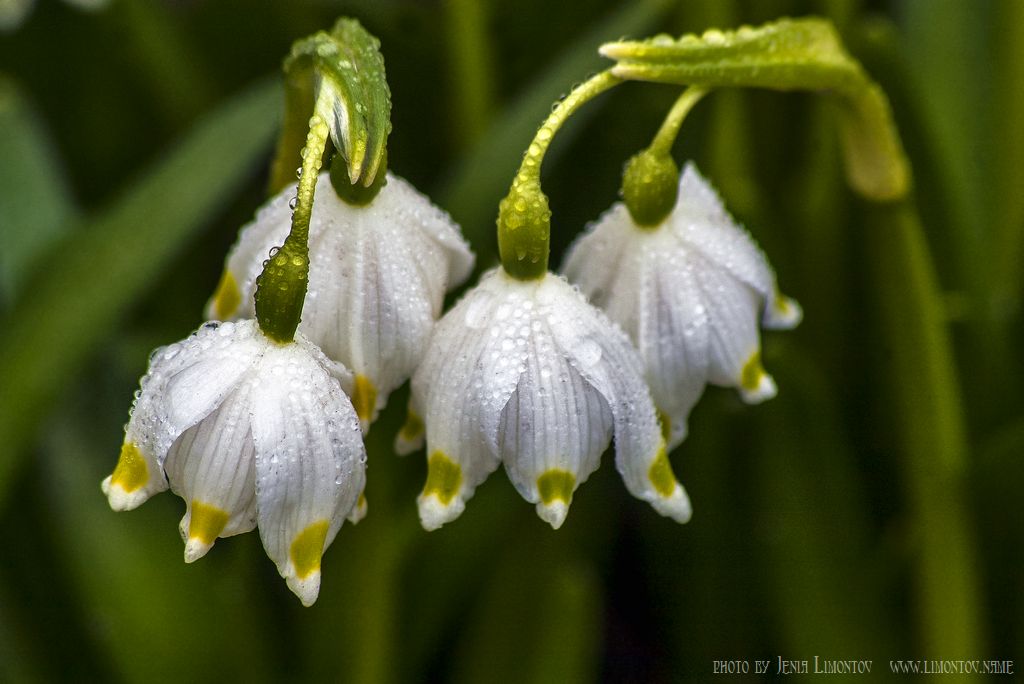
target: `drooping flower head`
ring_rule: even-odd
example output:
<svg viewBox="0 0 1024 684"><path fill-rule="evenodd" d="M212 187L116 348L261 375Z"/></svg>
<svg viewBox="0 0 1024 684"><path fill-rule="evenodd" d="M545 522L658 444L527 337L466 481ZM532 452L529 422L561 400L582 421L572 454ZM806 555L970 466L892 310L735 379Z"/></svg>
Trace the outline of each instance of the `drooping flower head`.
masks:
<svg viewBox="0 0 1024 684"><path fill-rule="evenodd" d="M759 328L784 329L795 327L802 317L799 305L779 292L774 272L750 235L733 220L710 185L690 162L685 168L678 185L678 199L668 215L654 226L639 226L624 203L615 204L573 244L566 257L562 271L593 302L624 328L636 345L643 360L645 375L658 409L671 425L670 446L675 446L685 438L689 413L708 383L737 388L743 400L753 404L775 396L777 386L761 365Z"/></svg>
<svg viewBox="0 0 1024 684"><path fill-rule="evenodd" d="M349 204L338 196L326 171L319 178L309 231L309 284L299 330L330 356L355 372L352 399L365 429L384 405L389 394L411 375L421 359L447 290L463 282L472 270L474 259L456 224L406 181L388 172L385 187L366 205ZM219 320L252 317L256 281L273 246L282 244L292 222L289 201L292 190L286 190L274 197L242 231L228 258L219 288L207 307L207 317Z"/></svg>
<svg viewBox="0 0 1024 684"><path fill-rule="evenodd" d="M265 550L293 591L306 606L315 602L319 590L321 557L347 516L355 522L364 513L365 455L358 419L341 385L352 383L351 372L331 360L300 334L288 345L269 340L252 320L235 323L209 323L185 340L156 350L135 399L118 465L101 486L113 510L131 510L168 486L185 500L186 510L180 524L187 563L204 556L218 538L247 532L258 526Z"/></svg>
<svg viewBox="0 0 1024 684"><path fill-rule="evenodd" d="M600 457L614 434L617 466L630 493L651 503L659 512L684 523L690 516L690 504L684 489L675 479L638 357L625 335L565 280L550 273L534 280L515 279L500 268L490 272L439 322L422 365L413 377L411 410L424 418L428 464L427 483L418 501L421 521L426 529L434 529L459 516L478 485L501 463L521 496L536 504L538 515L557 529L563 523L575 490L598 467ZM401 453L418 447L422 441L400 437L396 446Z"/></svg>

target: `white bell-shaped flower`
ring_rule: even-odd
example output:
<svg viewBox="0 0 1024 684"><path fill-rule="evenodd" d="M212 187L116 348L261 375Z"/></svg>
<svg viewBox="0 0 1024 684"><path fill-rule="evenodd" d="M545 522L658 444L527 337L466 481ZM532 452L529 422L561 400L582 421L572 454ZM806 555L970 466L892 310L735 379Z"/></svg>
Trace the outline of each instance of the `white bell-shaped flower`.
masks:
<svg viewBox="0 0 1024 684"><path fill-rule="evenodd" d="M208 323L184 341L156 350L136 395L118 465L101 486L114 510L130 510L169 486L186 501L186 511L180 525L187 563L204 556L218 538L248 532L258 525L264 548L290 587L305 605L312 605L319 592L321 558L347 516L355 521L364 513L365 453L357 416L341 385L352 381L351 374L299 334L292 343L280 344L267 339L253 320L234 323Z"/></svg>
<svg viewBox="0 0 1024 684"><path fill-rule="evenodd" d="M299 331L355 374L351 397L365 431L392 391L409 378L421 360L447 290L466 280L475 259L452 219L401 178L389 173L379 194L365 206L348 205L336 194L327 171L318 180L309 231L310 266L307 292ZM283 242L292 225L289 201L295 190L291 187L274 197L242 231L228 258L221 282L207 309L207 318L219 320L253 317L256 281L271 250Z"/></svg>
<svg viewBox="0 0 1024 684"><path fill-rule="evenodd" d="M624 204L615 204L572 245L565 260L562 272L629 334L643 359L646 378L663 422L670 424L670 449L685 439L688 414L699 399L707 383L736 387L745 402L756 403L775 396L777 386L761 365L759 325L775 330L796 327L802 316L798 303L780 294L773 270L751 236L730 217L717 194L690 162L681 176L677 202L669 215L656 227L638 227Z"/></svg>
<svg viewBox="0 0 1024 684"><path fill-rule="evenodd" d="M643 379L640 359L624 334L562 278L549 273L540 279L524 281L511 278L500 268L490 272L439 322L425 357L412 382L411 411L423 417L427 446L428 472L426 485L418 500L421 521L426 530L435 529L459 516L477 486L502 462L520 495L537 506L538 515L557 529L564 520L575 489L599 466L599 460L614 432L617 466L631 494L651 503L659 512L684 523L691 515L689 497L672 472L650 395ZM418 447L423 438L406 433L400 434L396 447L401 453Z"/></svg>

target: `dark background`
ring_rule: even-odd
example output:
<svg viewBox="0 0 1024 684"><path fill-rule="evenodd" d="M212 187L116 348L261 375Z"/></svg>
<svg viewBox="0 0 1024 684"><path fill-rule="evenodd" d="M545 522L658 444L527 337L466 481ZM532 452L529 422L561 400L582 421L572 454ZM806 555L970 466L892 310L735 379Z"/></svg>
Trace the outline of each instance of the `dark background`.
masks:
<svg viewBox="0 0 1024 684"><path fill-rule="evenodd" d="M0 35L0 680L255 681L317 676L333 681L706 681L719 659L793 659L873 659L873 673L889 672L889 659L1013 659L1024 669L1024 423L1020 261L1024 253L1024 4L1015 0L874 2L589 0L549 2L391 0L271 2L114 0L95 13L53 0L40 0L22 24ZM474 246L481 270L495 264L494 217L522 152L554 100L606 63L595 52L603 40L761 23L782 15L825 14L888 94L916 175L912 199L875 207L851 193L842 177L833 106L816 94L720 91L702 101L683 127L675 157L695 159L768 254L784 291L802 302L806 320L794 333L766 333L763 359L781 389L776 400L748 408L730 391L710 388L690 419L691 436L671 457L696 511L681 527L629 497L609 461L578 492L565 527L553 533L498 473L479 489L460 520L428 535L419 529L414 500L426 475L423 456L395 457L389 448L408 395L398 391L368 439L370 516L356 527L346 526L325 556L320 601L303 610L251 534L224 540L201 563L185 566L177 528L183 504L168 492L128 515L111 513L98 485L115 463L132 396L152 348L182 338L197 326L235 234L262 202L279 103L274 84L291 43L346 13L381 38L394 103L389 165L453 214ZM649 142L679 88L629 83L588 105L558 137L544 168L553 213L553 266L574 234L616 200L623 161Z"/></svg>

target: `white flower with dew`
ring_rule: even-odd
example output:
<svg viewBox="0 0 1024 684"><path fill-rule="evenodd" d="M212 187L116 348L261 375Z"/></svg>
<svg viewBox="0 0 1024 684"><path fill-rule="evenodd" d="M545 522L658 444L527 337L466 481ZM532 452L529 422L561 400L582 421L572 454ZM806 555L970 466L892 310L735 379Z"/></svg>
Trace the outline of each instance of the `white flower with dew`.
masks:
<svg viewBox="0 0 1024 684"><path fill-rule="evenodd" d="M288 345L269 340L252 320L235 323L208 323L184 341L155 350L134 402L118 464L101 485L113 510L131 510L168 486L185 500L186 511L179 528L185 541L185 562L192 562L206 554L218 538L247 532L258 526L265 550L293 591L307 607L315 601L319 591L321 558L347 516L355 522L364 512L365 454L358 418L341 385L352 383L351 375L300 334Z"/></svg>
<svg viewBox="0 0 1024 684"><path fill-rule="evenodd" d="M350 395L365 432L391 392L409 378L421 360L447 290L465 281L472 269L475 258L451 218L398 176L388 173L386 183L375 198L364 206L349 205L337 196L326 171L319 176L309 231L310 266L307 291L299 331L356 374ZM292 223L289 202L295 188L289 188L272 199L242 231L227 259L225 271L215 294L207 306L207 318L221 320L254 317L253 298L257 279L272 248L283 243Z"/></svg>
<svg viewBox="0 0 1024 684"><path fill-rule="evenodd" d="M646 378L663 421L670 424L670 449L685 439L688 415L708 384L738 388L742 400L753 404L773 397L777 390L773 378L762 369L759 326L775 330L796 327L802 316L799 305L779 292L773 270L751 236L729 216L716 192L689 162L680 178L677 202L669 215L655 227L639 227L623 203L615 204L571 246L562 271L592 302L600 307L630 335L643 360Z"/></svg>
<svg viewBox="0 0 1024 684"><path fill-rule="evenodd" d="M672 472L652 401L643 379L640 359L624 334L564 279L549 273L537 280L516 280L499 268L490 272L439 322L425 357L412 382L411 410L423 418L429 470L426 485L418 500L421 522L426 529L435 529L459 516L478 485L502 462L517 491L536 506L538 515L556 529L564 522L574 492L599 465L599 459L614 434L617 466L631 494L651 503L657 511L684 523L691 515L689 497ZM422 444L422 431L417 439L401 433L396 448L405 452Z"/></svg>

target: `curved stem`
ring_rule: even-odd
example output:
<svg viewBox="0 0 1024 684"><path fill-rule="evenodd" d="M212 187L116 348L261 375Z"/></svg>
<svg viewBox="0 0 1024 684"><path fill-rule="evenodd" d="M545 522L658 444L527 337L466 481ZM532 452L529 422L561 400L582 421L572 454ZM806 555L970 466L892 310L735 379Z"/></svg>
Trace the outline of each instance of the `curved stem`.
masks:
<svg viewBox="0 0 1024 684"><path fill-rule="evenodd" d="M636 226L643 229L656 229L672 211L678 198L679 170L671 155L671 150L684 120L691 110L710 89L698 86L689 86L675 102L649 147L638 153L627 162L623 175L622 195L628 210Z"/></svg>
<svg viewBox="0 0 1024 684"><path fill-rule="evenodd" d="M539 129L528 148L508 194L500 203L498 222L498 245L503 268L512 277L522 280L542 278L547 272L550 236L550 212L547 199L541 188L540 180L541 166L546 152L559 129L581 105L623 81L607 70L595 75L573 90L557 104Z"/></svg>
<svg viewBox="0 0 1024 684"><path fill-rule="evenodd" d="M524 157L517 178L530 177L539 178L540 170L543 158L555 135L568 118L585 103L623 81L619 78L613 75L610 69L596 74L582 84L576 87L563 99L557 104L538 131Z"/></svg>
<svg viewBox="0 0 1024 684"><path fill-rule="evenodd" d="M292 227L288 237L301 242L303 249L307 249L308 234L316 185L329 131L328 117L332 115L333 99L328 93L321 93L318 97L310 122L305 146L302 151L302 160L301 171L297 187L297 199L292 218Z"/></svg>
<svg viewBox="0 0 1024 684"><path fill-rule="evenodd" d="M324 89L318 96L309 125L305 146L302 150L302 162L290 232L282 245L267 261L257 281L255 300L256 316L261 329L267 336L281 343L291 342L300 320L306 292L309 268L308 237L315 191L327 139L330 133L329 118L332 114L334 96L330 89Z"/></svg>
<svg viewBox="0 0 1024 684"><path fill-rule="evenodd" d="M709 92L710 88L692 85L684 91L676 101L653 140L649 148L652 153L659 155L668 155L677 137L683 121L695 105Z"/></svg>

